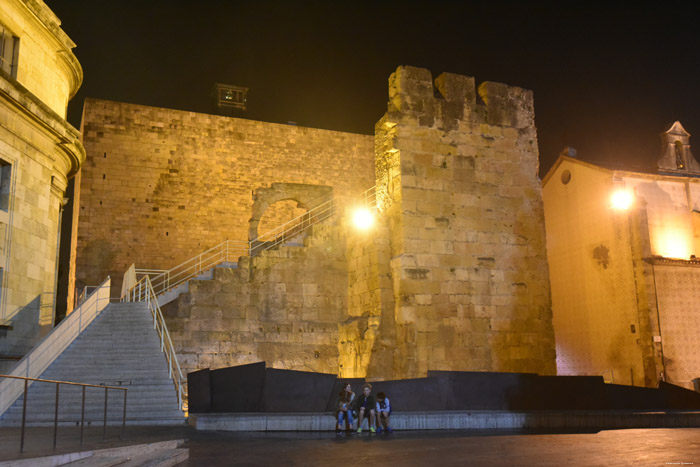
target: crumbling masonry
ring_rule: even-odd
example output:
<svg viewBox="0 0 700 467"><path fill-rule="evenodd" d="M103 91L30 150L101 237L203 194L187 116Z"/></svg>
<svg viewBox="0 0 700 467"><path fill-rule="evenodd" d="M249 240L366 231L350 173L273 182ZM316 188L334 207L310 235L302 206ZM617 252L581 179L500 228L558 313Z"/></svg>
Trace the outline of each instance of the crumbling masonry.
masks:
<svg viewBox="0 0 700 467"><path fill-rule="evenodd" d="M188 189L207 176L207 184L228 196L214 198L221 217L230 205L230 216L210 219L190 256L227 238L246 239L251 216L260 221L259 208L253 217L251 193L276 183L328 186L341 206L339 214L308 232L302 246L288 245L251 258L240 258L236 268L217 268L211 280L192 281L188 292L166 307L167 321L184 368L188 371L265 360L269 366L379 379L422 377L429 370L519 371L553 375L556 371L549 284L532 92L488 81L476 88L473 78L445 73L433 81L429 70L402 66L390 77L388 111L376 125L373 154L369 137L137 106L138 120L123 112L125 104L87 101L84 124L88 162L82 172L80 222L77 262L79 278L100 277L133 261L140 267L168 268L178 263L170 245L180 239L186 244L198 227L194 215L178 217L178 205L187 210L203 203ZM148 143L152 184L125 187L132 206L119 212L119 231L150 239L146 246L128 240L129 249L120 250L98 226L112 224L115 212L99 208L93 198L98 186L135 154L124 150L125 141ZM370 187L373 158L378 200L378 222L370 232L355 232L347 221L345 198ZM215 172L232 176L216 178L193 162L214 137L222 140L213 153ZM157 200L168 210L169 239L158 242L147 217L163 215ZM187 146L179 141L176 120L198 123L189 133ZM89 258L103 242L112 256L101 255L98 269ZM117 210L119 193L99 192ZM287 171L289 153L303 162ZM251 146L266 159L250 157ZM338 150L321 153L329 145ZM209 217L213 207L203 206ZM288 199L304 204L292 194ZM81 276L80 268L92 268ZM317 169L328 167L326 176Z"/></svg>

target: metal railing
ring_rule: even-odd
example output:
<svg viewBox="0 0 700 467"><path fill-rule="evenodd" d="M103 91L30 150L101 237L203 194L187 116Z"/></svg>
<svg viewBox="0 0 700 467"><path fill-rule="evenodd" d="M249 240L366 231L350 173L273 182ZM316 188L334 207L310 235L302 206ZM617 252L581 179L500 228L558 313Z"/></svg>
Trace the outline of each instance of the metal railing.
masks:
<svg viewBox="0 0 700 467"><path fill-rule="evenodd" d="M29 381L56 384L56 390L54 410L53 449L56 449L57 439L58 418L59 406L59 389L61 384L82 387L81 421L80 422L80 445L83 446L84 434L86 388L91 387L105 389L103 425L103 440L106 440L108 397L108 389L122 390L124 395L123 402L122 427L121 436L123 438L125 427L126 418L127 388L112 386L108 386L43 379L23 377L0 374L0 378L9 378L24 381L22 417L20 437L20 452L23 452L24 446L28 393Z"/></svg>
<svg viewBox="0 0 700 467"><path fill-rule="evenodd" d="M90 294L90 293L100 286L85 286L83 287L76 287L74 304L74 308L76 308L84 302Z"/></svg>
<svg viewBox="0 0 700 467"><path fill-rule="evenodd" d="M301 215L259 236L248 243L248 256L256 256L262 252L276 247L286 242L302 233L314 225L324 221L333 216L337 210L337 202L333 199L321 204Z"/></svg>
<svg viewBox="0 0 700 467"><path fill-rule="evenodd" d="M109 277L92 292L79 307L75 309L30 351L20 360L8 376L37 379L55 360L103 310L110 302L109 296L111 281ZM4 414L7 409L18 399L22 392L22 385L16 379L5 379L0 382L0 415Z"/></svg>
<svg viewBox="0 0 700 467"><path fill-rule="evenodd" d="M138 276L150 276L153 288L157 296L172 289L209 269L226 262L235 262L239 257L248 253L248 243L244 242L227 240L168 270L140 269L134 269L134 283L128 287L123 287L123 297L136 286Z"/></svg>
<svg viewBox="0 0 700 467"><path fill-rule="evenodd" d="M254 256L285 243L317 224L330 218L338 212L338 203L334 198L315 207L278 227L267 232L248 242L227 240L168 270L146 269L136 269L132 264L125 274L122 289L122 297L126 296L135 286L139 276L151 276L151 281L156 297L166 292L212 268L227 262L237 262L240 256ZM377 208L377 195L376 186L374 186L352 199L350 205Z"/></svg>
<svg viewBox="0 0 700 467"><path fill-rule="evenodd" d="M126 296L122 298L122 301L129 302L145 301L153 316L154 321L153 324L159 335L161 342L161 350L165 354L169 370L169 377L173 380L178 398L178 406L181 410L183 406L185 381L168 331L154 290L151 281L150 276L146 275L140 280L136 284Z"/></svg>

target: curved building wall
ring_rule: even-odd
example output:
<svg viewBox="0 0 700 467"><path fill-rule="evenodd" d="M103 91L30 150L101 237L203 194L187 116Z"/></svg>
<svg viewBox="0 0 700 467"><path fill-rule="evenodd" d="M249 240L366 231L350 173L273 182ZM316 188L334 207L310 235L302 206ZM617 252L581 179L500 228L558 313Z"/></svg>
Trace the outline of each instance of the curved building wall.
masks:
<svg viewBox="0 0 700 467"><path fill-rule="evenodd" d="M54 317L58 243L64 194L68 181L77 171L85 156L78 131L65 121L66 104L82 81L82 71L71 50L74 45L60 28L58 20L43 2L35 0L8 0L0 3L0 25L15 54L4 54L3 66L0 70L0 272L2 288L0 292L0 371L9 368L47 332L53 327Z"/></svg>

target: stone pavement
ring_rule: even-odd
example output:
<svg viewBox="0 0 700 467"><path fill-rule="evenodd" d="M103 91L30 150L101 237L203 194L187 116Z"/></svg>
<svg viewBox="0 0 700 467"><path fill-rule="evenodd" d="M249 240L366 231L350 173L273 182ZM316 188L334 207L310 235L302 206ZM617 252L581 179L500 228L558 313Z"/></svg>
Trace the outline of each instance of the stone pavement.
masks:
<svg viewBox="0 0 700 467"><path fill-rule="evenodd" d="M482 466L557 466L562 465L585 466L645 466L700 465L700 429L643 429L617 430L583 433L532 433L497 431L398 431L390 435L353 434L336 435L332 432L246 433L202 432L185 426L172 427L128 427L124 442L117 439L118 430L108 431L107 443L101 441L102 429L91 428L86 431L86 444L82 450L128 444L135 444L167 439L188 438L185 447L190 448L190 459L180 466L214 467L235 465L258 466L375 465L422 466L440 463L440 467L469 465ZM26 458L51 454L52 429L32 428L28 430ZM18 458L19 429L0 429L0 461ZM59 433L59 453L78 449L79 430L63 428Z"/></svg>

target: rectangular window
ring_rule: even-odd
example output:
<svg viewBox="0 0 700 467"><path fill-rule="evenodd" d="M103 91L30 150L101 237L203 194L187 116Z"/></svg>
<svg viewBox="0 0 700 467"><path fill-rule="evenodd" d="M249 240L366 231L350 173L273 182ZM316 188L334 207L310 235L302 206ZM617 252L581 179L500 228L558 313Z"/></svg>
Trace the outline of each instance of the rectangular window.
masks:
<svg viewBox="0 0 700 467"><path fill-rule="evenodd" d="M220 84L221 83L216 83L214 87L216 98L216 104L218 108L227 107L231 107L246 110L247 94L248 88L244 87Z"/></svg>
<svg viewBox="0 0 700 467"><path fill-rule="evenodd" d="M8 212L10 203L10 199L12 175L11 176L12 166L7 160L0 159L0 211Z"/></svg>
<svg viewBox="0 0 700 467"><path fill-rule="evenodd" d="M19 38L15 36L0 23L0 68L14 78L17 78L17 68L19 49Z"/></svg>

